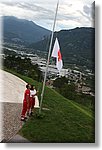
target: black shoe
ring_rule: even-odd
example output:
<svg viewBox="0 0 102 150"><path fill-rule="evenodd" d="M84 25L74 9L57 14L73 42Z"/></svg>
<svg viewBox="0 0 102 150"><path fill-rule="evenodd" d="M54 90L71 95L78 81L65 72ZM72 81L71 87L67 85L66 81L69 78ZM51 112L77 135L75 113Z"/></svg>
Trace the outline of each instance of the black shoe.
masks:
<svg viewBox="0 0 102 150"><path fill-rule="evenodd" d="M21 121L25 121L25 118L23 117L22 116Z"/></svg>
<svg viewBox="0 0 102 150"><path fill-rule="evenodd" d="M33 113L33 112L31 112L30 114L32 117Z"/></svg>
<svg viewBox="0 0 102 150"><path fill-rule="evenodd" d="M27 116L29 116L29 112L27 112Z"/></svg>
<svg viewBox="0 0 102 150"><path fill-rule="evenodd" d="M26 117L24 117L24 119L29 119Z"/></svg>

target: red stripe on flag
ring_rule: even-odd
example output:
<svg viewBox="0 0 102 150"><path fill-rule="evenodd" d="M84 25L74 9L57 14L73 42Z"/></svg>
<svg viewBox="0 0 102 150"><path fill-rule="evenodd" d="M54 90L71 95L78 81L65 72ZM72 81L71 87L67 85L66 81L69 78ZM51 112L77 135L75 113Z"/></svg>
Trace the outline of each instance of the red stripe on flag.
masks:
<svg viewBox="0 0 102 150"><path fill-rule="evenodd" d="M60 50L58 52L58 61L62 60L62 56Z"/></svg>

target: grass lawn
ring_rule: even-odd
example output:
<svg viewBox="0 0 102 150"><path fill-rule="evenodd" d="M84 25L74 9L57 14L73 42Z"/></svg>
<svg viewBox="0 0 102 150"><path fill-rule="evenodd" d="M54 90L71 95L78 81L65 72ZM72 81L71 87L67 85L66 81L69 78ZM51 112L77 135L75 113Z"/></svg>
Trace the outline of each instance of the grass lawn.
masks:
<svg viewBox="0 0 102 150"><path fill-rule="evenodd" d="M29 119L24 125L20 131L19 130L19 134L26 138L32 142L54 142L81 143L94 143L95 141L95 127L94 114L87 109L83 109L86 107L80 107L82 106L78 104L65 98L55 91L54 90L47 87L45 87L45 90L43 102L43 107L50 109L48 110L42 110L42 117L37 117L38 113L38 111L36 108L35 113L32 117L29 118ZM20 75L16 73L12 72L14 74L21 78L25 81L35 85L35 86L39 88L39 96L40 94L42 84L37 82L30 78Z"/></svg>

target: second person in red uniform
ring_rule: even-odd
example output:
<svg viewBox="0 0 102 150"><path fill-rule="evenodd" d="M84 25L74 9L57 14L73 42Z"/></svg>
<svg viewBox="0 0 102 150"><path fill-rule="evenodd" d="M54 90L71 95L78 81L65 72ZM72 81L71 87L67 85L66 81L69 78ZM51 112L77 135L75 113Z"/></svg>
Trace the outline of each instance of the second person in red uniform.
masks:
<svg viewBox="0 0 102 150"><path fill-rule="evenodd" d="M23 107L21 115L21 121L25 121L26 117L25 116L27 112L28 110L29 112L30 99L30 85L28 84L26 85L26 89L24 93Z"/></svg>

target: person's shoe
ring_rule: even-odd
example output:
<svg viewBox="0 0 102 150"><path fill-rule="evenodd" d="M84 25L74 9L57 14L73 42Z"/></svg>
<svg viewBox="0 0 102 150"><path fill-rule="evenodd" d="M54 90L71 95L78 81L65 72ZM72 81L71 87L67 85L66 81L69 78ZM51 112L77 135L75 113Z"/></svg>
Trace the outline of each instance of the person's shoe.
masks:
<svg viewBox="0 0 102 150"><path fill-rule="evenodd" d="M24 119L29 119L26 117L24 117Z"/></svg>
<svg viewBox="0 0 102 150"><path fill-rule="evenodd" d="M21 121L25 121L25 118L23 117L21 117Z"/></svg>
<svg viewBox="0 0 102 150"><path fill-rule="evenodd" d="M27 112L27 116L29 116L29 112Z"/></svg>
<svg viewBox="0 0 102 150"><path fill-rule="evenodd" d="M31 117L33 114L33 112L31 112L30 115Z"/></svg>

